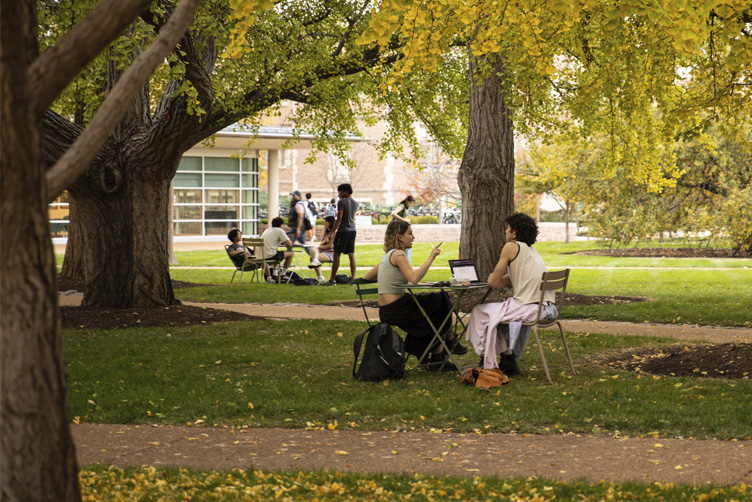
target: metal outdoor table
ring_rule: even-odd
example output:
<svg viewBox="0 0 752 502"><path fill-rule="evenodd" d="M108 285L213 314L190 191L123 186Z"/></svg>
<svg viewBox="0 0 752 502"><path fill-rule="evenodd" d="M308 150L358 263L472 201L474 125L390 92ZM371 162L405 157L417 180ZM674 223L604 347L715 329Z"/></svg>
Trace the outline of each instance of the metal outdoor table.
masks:
<svg viewBox="0 0 752 502"><path fill-rule="evenodd" d="M301 277L307 277L308 267L303 267L300 262L300 258L304 251L310 256L310 248L313 247L311 244L298 244L292 244L292 249L294 256L294 260L293 267Z"/></svg>
<svg viewBox="0 0 752 502"><path fill-rule="evenodd" d="M467 291L483 288L490 288L490 284L483 282L479 282L462 285L453 285L447 282L427 282L418 284L402 283L392 284L392 286L406 290L409 295L413 298L420 311L431 327L434 333L434 337L432 341L421 356L419 361L423 361L434 342L438 341L446 352L450 360L461 372L462 368L457 363L441 335L444 328L447 323L451 323L452 315L456 313L457 321L455 325L455 336L459 342L465 334L467 327L458 309L461 300ZM457 298L451 304L450 310L439 326L435 326L432 320L425 311L416 296L418 292L430 290L451 291L458 291ZM461 330L456 329L458 325L461 326Z"/></svg>

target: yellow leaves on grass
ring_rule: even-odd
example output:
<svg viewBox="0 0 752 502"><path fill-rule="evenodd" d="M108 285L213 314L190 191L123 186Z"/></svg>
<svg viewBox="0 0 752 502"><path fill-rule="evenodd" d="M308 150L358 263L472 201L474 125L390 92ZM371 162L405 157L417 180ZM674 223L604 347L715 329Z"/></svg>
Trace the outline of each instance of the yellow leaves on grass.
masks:
<svg viewBox="0 0 752 502"><path fill-rule="evenodd" d="M397 481L397 476L378 474L349 475L338 472L265 472L257 469L222 471L158 470L149 466L126 470L114 467L96 467L79 471L79 482L83 501L101 502L135 500L209 500L225 501L244 500L386 500L400 502L415 500L441 501L494 500L514 500L518 502L537 502L562 499L575 492L581 502L593 502L601 500L662 500L676 498L675 486L670 483L655 483L638 488L603 481L596 484L581 482L551 482L534 477L504 480L476 476L459 481L438 476L412 475L407 483ZM687 498L696 501L745 499L748 491L747 484L728 487L698 487L688 488ZM478 469L466 468L465 472L478 472ZM346 451L337 451L336 455L348 455ZM674 469L682 470L684 465L678 464ZM391 491L390 487L398 487L396 492Z"/></svg>

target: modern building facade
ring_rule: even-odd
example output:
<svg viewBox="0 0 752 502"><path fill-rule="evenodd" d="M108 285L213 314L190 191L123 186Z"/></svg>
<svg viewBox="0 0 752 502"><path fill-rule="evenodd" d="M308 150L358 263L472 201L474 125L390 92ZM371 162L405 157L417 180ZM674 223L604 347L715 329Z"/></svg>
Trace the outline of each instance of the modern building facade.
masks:
<svg viewBox="0 0 752 502"><path fill-rule="evenodd" d="M367 139L351 136L347 138L353 149L353 159L358 167L354 169L347 169L342 162L331 154L320 154L313 163L306 162L311 153L312 136L303 134L295 138L291 126L266 126L253 131L235 125L216 133L211 145L198 144L184 154L172 183L172 201L173 238L175 242L224 241L230 228L240 228L245 235L257 235L260 216L260 193L265 190L268 195L268 215L273 217L279 214L279 198L295 190L313 193L313 199L323 205L336 195L336 186L341 183L352 183L359 202L394 206L406 193L405 164L392 157L381 159L376 150ZM68 195L66 191L48 207L54 244L64 244L67 240L69 212L68 207Z"/></svg>

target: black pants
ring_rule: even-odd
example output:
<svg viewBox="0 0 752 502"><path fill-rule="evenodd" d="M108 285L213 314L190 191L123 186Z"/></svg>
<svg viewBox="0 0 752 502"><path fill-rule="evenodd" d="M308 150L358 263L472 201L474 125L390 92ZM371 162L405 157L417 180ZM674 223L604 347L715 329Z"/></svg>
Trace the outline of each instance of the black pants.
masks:
<svg viewBox="0 0 752 502"><path fill-rule="evenodd" d="M379 308L379 316L381 321L398 327L407 333L405 340L405 349L410 354L420 357L431 343L434 333L430 325L410 295L406 294L393 303ZM443 291L417 295L418 301L437 329L451 310L451 302L447 294ZM450 318L442 331L446 332L452 327Z"/></svg>

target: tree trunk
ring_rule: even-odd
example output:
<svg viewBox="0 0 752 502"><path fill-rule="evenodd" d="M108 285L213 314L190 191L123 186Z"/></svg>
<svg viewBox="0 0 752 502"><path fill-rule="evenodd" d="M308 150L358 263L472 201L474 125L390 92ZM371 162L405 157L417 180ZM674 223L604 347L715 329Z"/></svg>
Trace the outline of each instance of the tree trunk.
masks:
<svg viewBox="0 0 752 502"><path fill-rule="evenodd" d="M462 195L462 219L460 253L463 258L474 258L481 279L487 278L497 263L504 243L504 218L514 211L514 146L513 127L504 93L502 80L504 72L503 61L500 57L492 65L494 74L485 79L482 85L476 85L473 75L477 64L471 57L470 68L470 89L468 138L458 175L458 182Z"/></svg>
<svg viewBox="0 0 752 502"><path fill-rule="evenodd" d="M138 152L133 155L121 157L121 162L103 161L101 156L69 191L78 208L77 214L81 238L76 242L85 243L85 253L81 254L86 285L82 305L109 308L163 306L179 303L175 298L169 274L169 249L168 208L170 180L180 159L162 158L153 149L138 150L127 148L123 150ZM158 167L149 164L165 162ZM158 177L157 173L169 173Z"/></svg>
<svg viewBox="0 0 752 502"><path fill-rule="evenodd" d="M565 244L568 244L570 241L569 236L570 214L570 201L566 199L564 208L565 226Z"/></svg>
<svg viewBox="0 0 752 502"><path fill-rule="evenodd" d="M2 80L0 97L0 370L0 501L80 501L75 450L70 431L66 391L66 370L57 299L56 270L48 218L46 185L41 157L41 121L34 118L35 96L31 94L28 69L37 54L35 1L31 0L2 0L3 23L0 32L0 76Z"/></svg>

